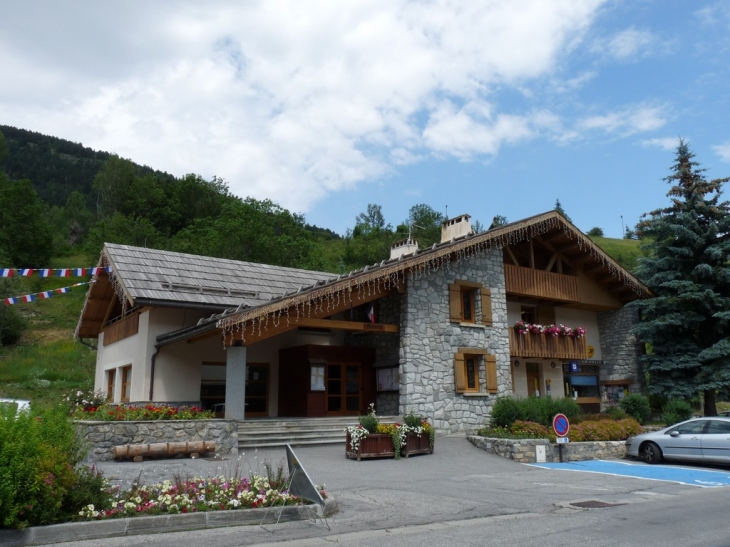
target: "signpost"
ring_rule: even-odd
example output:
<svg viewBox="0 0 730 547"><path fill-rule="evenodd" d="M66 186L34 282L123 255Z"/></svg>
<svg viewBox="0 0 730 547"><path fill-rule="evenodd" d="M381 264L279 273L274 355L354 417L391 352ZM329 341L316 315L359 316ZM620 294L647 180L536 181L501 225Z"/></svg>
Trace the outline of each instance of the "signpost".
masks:
<svg viewBox="0 0 730 547"><path fill-rule="evenodd" d="M553 419L553 429L558 437L555 442L558 442L560 463L563 463L563 445L568 443L569 441L567 436L570 429L569 419L563 414L556 414Z"/></svg>

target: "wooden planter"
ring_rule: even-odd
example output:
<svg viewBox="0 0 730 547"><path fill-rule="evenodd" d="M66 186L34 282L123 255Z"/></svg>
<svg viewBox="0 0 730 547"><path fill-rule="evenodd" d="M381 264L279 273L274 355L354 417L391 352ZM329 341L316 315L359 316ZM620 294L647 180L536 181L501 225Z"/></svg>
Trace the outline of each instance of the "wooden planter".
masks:
<svg viewBox="0 0 730 547"><path fill-rule="evenodd" d="M361 440L357 452L351 449L351 440L349 430L346 435L346 457L356 459L359 461L363 458L383 458L387 457L394 458L395 454L392 438L390 434L369 434Z"/></svg>
<svg viewBox="0 0 730 547"><path fill-rule="evenodd" d="M422 433L420 437L415 433L410 432L406 434L406 440L405 444L401 449L402 455L407 458L411 455L416 454L433 454L433 448L430 443L430 436L426 433Z"/></svg>

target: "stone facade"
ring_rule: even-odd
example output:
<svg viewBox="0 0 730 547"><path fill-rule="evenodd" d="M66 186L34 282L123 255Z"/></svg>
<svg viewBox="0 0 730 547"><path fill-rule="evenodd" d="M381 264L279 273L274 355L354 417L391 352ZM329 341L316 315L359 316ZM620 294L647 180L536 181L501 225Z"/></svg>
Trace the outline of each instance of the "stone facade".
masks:
<svg viewBox="0 0 730 547"><path fill-rule="evenodd" d="M400 414L415 412L429 418L439 433L464 431L472 432L485 425L497 396L511 393L511 377L504 270L501 250L494 249L455 261L435 271L409 279L401 312L400 355ZM455 391L454 362L455 353L459 347L486 349L497 358L498 394L487 394L485 364L481 362L479 370L480 388L479 393L460 394ZM477 303L476 324L454 323L450 322L449 286L456 281L480 282L491 291L493 326L487 328L479 323L482 311Z"/></svg>
<svg viewBox="0 0 730 547"><path fill-rule="evenodd" d="M479 448L493 454L521 463L537 463L536 446L545 446L545 462L560 462L560 450L559 445L552 443L547 439L508 439L490 438L478 436L468 436L469 441ZM599 441L597 442L583 442L569 443L562 445L563 461L580 461L596 459L611 459L624 458L626 454L625 441Z"/></svg>
<svg viewBox="0 0 730 547"><path fill-rule="evenodd" d="M238 423L234 420L159 420L157 421L104 421L100 422L82 421L76 422L77 432L83 442L89 445L90 449L86 459L87 463L113 460L112 447L130 444L149 444L169 442L198 441L216 441L216 454L225 455L238 453Z"/></svg>
<svg viewBox="0 0 730 547"><path fill-rule="evenodd" d="M621 309L599 312L597 316L600 336L600 343L603 362L600 372L600 381L631 379L629 391L640 393L645 387L645 382L639 361L639 357L642 353L641 348L631 330L639 320L637 310L629 305Z"/></svg>

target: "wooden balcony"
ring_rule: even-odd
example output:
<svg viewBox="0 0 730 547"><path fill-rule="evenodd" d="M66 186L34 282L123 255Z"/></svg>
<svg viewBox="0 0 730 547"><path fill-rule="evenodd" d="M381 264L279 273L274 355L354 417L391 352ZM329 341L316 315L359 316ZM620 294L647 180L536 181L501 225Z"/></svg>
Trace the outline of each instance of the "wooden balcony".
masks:
<svg viewBox="0 0 730 547"><path fill-rule="evenodd" d="M106 346L117 341L127 338L138 333L139 327L139 312L134 312L129 315L107 325L103 331L104 333L104 338L103 345Z"/></svg>
<svg viewBox="0 0 730 547"><path fill-rule="evenodd" d="M510 294L570 302L579 302L578 277L517 266L505 263L504 265L506 286L506 293Z"/></svg>
<svg viewBox="0 0 730 547"><path fill-rule="evenodd" d="M513 328L509 328L510 356L515 357L559 359L563 360L574 359L587 359L586 336L579 338L564 336L557 336L542 334L518 334Z"/></svg>

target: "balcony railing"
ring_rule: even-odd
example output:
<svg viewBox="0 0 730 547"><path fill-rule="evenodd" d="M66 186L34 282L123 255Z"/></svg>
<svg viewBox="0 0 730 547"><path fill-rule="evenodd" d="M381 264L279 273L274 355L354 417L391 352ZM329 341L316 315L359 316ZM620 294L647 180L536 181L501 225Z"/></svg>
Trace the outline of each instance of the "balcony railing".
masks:
<svg viewBox="0 0 730 547"><path fill-rule="evenodd" d="M506 293L512 294L572 302L580 301L577 277L517 266L505 263L504 267L505 271Z"/></svg>
<svg viewBox="0 0 730 547"><path fill-rule="evenodd" d="M512 357L568 359L587 359L586 341L585 337L556 336L543 334L519 334L511 327L509 331L510 353Z"/></svg>

